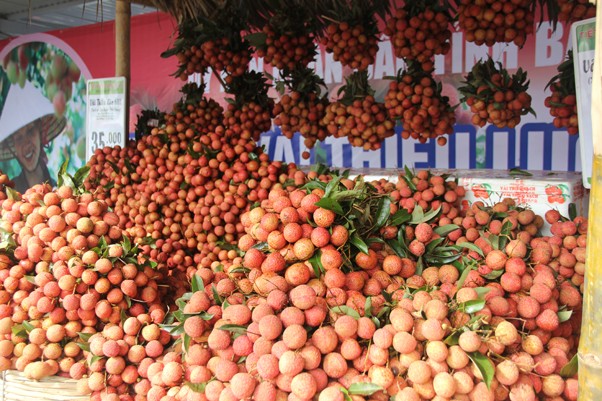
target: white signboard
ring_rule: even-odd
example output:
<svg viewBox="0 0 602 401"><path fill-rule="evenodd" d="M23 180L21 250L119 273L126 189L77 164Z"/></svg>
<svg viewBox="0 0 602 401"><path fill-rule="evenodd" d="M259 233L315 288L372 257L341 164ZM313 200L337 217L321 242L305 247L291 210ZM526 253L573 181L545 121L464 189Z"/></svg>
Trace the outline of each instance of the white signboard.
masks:
<svg viewBox="0 0 602 401"><path fill-rule="evenodd" d="M116 77L114 78L92 79L87 81L86 148L86 160L89 160L94 153L96 149L107 147L119 146L124 147L126 142L127 133L126 128L126 90L127 86L125 77Z"/></svg>
<svg viewBox="0 0 602 401"><path fill-rule="evenodd" d="M592 86L595 50L595 18L577 22L572 25L571 34L573 44L574 64L579 126L579 138L581 154L583 181L585 187L590 189L591 183L593 156L593 145L591 109L592 99Z"/></svg>

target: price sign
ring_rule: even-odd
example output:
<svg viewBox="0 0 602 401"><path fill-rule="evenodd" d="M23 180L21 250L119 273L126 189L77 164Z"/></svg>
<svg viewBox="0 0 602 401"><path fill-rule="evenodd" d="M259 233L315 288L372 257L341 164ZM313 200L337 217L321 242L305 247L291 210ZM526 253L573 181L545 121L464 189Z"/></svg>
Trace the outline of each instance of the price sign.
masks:
<svg viewBox="0 0 602 401"><path fill-rule="evenodd" d="M127 107L126 102L126 81L124 77L117 77L113 78L93 79L87 81L86 148L86 160L89 160L96 150L106 147L120 146L124 147L126 142L126 111Z"/></svg>
<svg viewBox="0 0 602 401"><path fill-rule="evenodd" d="M593 156L593 139L592 116L591 108L592 102L592 86L595 51L595 18L573 23L571 30L574 59L574 64L578 118L579 122L579 136L582 166L583 183L586 188L591 188L591 183Z"/></svg>

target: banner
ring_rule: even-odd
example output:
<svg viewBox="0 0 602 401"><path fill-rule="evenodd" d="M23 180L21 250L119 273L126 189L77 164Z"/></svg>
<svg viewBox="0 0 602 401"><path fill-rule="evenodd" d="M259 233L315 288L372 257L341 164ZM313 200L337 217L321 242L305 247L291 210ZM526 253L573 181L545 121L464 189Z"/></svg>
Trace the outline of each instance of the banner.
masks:
<svg viewBox="0 0 602 401"><path fill-rule="evenodd" d="M262 136L261 142L273 159L305 165L320 161L336 167L362 167L399 168L405 165L417 168L478 168L507 169L515 167L536 170L580 171L581 167L578 136L569 136L565 130L555 128L544 100L549 94L545 87L550 78L556 74L556 66L564 60L569 42L569 26L559 23L554 31L551 23L543 21L521 50L513 44L497 44L493 47L479 46L466 42L462 32L456 31L452 34L450 54L436 57L436 78L442 81L445 95L450 96L452 105L460 102L457 90L465 76L478 60L489 55L512 73L520 66L528 72L535 116L524 116L520 125L513 129L496 127L489 125L479 129L470 123L471 114L463 104L458 107L455 134L449 137L446 146L438 146L434 140L421 144L413 140L402 140L398 135L387 139L382 149L373 152L351 147L345 139L330 138L312 150L310 160L301 159L301 155L305 149L299 135L290 140L282 136L277 126ZM130 134L134 131L137 116L141 110L157 108L169 112L180 96L179 91L184 82L171 76L177 69L177 58L163 59L159 55L171 46L177 35L177 27L173 18L161 13L154 13L131 18L131 35ZM3 57L20 44L36 41L51 44L71 58L82 72L82 79L113 77L115 64L114 21L53 32L46 35L30 35L0 42L0 56ZM369 68L371 84L376 91L377 100L382 100L388 87L387 76L394 76L399 68L403 68L403 61L395 58L390 41L383 35L374 65ZM76 130L57 143L58 136L52 141L52 148L46 149L50 174L56 172L65 153L70 156L70 169L82 165L85 157L85 144L79 148L85 124L81 123ZM320 48L313 67L328 85L332 98L349 72ZM224 102L225 95L218 79L209 72L205 75L206 91L214 98ZM70 109L78 110L81 119L86 104L69 101L66 106L68 127L79 125ZM265 71L277 77L279 73L261 59L253 58L249 68L259 71ZM17 176L20 171L18 165L13 163L14 167L6 170ZM201 82L199 74L189 77L190 82ZM277 100L278 94L272 90L272 94ZM4 169L5 163L0 161L0 168Z"/></svg>

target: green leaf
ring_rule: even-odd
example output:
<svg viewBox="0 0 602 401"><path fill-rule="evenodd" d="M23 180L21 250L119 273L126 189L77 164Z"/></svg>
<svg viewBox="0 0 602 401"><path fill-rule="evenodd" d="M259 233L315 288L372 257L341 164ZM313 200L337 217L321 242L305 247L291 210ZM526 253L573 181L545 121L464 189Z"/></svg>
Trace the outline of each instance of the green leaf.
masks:
<svg viewBox="0 0 602 401"><path fill-rule="evenodd" d="M484 308L486 304L486 300L480 300L476 299L478 300L470 300L459 304L458 306L459 310L460 310L468 314L472 314L480 311Z"/></svg>
<svg viewBox="0 0 602 401"><path fill-rule="evenodd" d="M491 291L491 288L487 287L477 287L473 289L477 292L479 299L483 299L484 296Z"/></svg>
<svg viewBox="0 0 602 401"><path fill-rule="evenodd" d="M349 238L349 242L353 245L363 253L368 255L369 250L368 245L360 238L358 234L354 232Z"/></svg>
<svg viewBox="0 0 602 401"><path fill-rule="evenodd" d="M495 369L494 365L490 359L486 356L478 352L470 352L472 353L467 353L469 357L475 365L479 370L488 389L490 389L491 383L493 378L495 374Z"/></svg>
<svg viewBox="0 0 602 401"><path fill-rule="evenodd" d="M569 218L571 221L575 219L576 218L578 214L577 212L577 208L575 203L571 203L570 202L568 212L569 210Z"/></svg>
<svg viewBox="0 0 602 401"><path fill-rule="evenodd" d="M436 233L442 237L446 236L452 232L458 229L460 229L460 226L453 224L446 224L448 225L440 226L435 228L434 231Z"/></svg>
<svg viewBox="0 0 602 401"><path fill-rule="evenodd" d="M435 218L441 211L441 206L436 209L430 210L429 212L425 213L422 219L423 220L418 223L428 222Z"/></svg>
<svg viewBox="0 0 602 401"><path fill-rule="evenodd" d="M23 321L22 324L26 331L29 333L36 327L32 325L32 324L27 321Z"/></svg>
<svg viewBox="0 0 602 401"><path fill-rule="evenodd" d="M459 343L460 331L455 331L447 337L444 341L445 344L449 346L458 345Z"/></svg>
<svg viewBox="0 0 602 401"><path fill-rule="evenodd" d="M473 270L473 268L472 267L468 267L463 270L461 275L457 283L457 287L458 289L462 288L464 283L468 276L471 270Z"/></svg>
<svg viewBox="0 0 602 401"><path fill-rule="evenodd" d="M513 168L509 170L509 175L514 176L533 176L533 174L527 171L519 169L520 168Z"/></svg>
<svg viewBox="0 0 602 401"><path fill-rule="evenodd" d="M318 249L309 260L310 263L313 269L314 273L317 278L319 278L324 274L325 270L321 261L321 251L322 250Z"/></svg>
<svg viewBox="0 0 602 401"><path fill-rule="evenodd" d="M425 254L427 254L431 252L438 246L443 243L446 239L445 237L441 237L431 241L428 243L425 249Z"/></svg>
<svg viewBox="0 0 602 401"><path fill-rule="evenodd" d="M360 314L354 309L346 305L340 305L332 308L333 311L337 313L341 313L352 317L356 319L360 319Z"/></svg>
<svg viewBox="0 0 602 401"><path fill-rule="evenodd" d="M8 199L15 201L19 201L21 199L21 195L17 191L12 188L7 186L8 187L5 187L7 193Z"/></svg>
<svg viewBox="0 0 602 401"><path fill-rule="evenodd" d="M399 226L410 221L412 218L412 216L406 209L402 208L397 211L391 218L390 225L395 226Z"/></svg>
<svg viewBox="0 0 602 401"><path fill-rule="evenodd" d="M504 269L500 269L502 270L493 270L491 273L481 276L488 280L494 280L498 278L504 273Z"/></svg>
<svg viewBox="0 0 602 401"><path fill-rule="evenodd" d="M391 199L388 195L380 199L376 213L376 220L374 224L375 229L378 229L385 225L391 213Z"/></svg>
<svg viewBox="0 0 602 401"><path fill-rule="evenodd" d="M365 306L364 308L365 316L370 317L372 317L372 305L371 296L367 296L369 297L366 297Z"/></svg>
<svg viewBox="0 0 602 401"><path fill-rule="evenodd" d="M559 318L559 322L562 323L567 321L571 318L573 311L571 310L566 310L562 311L559 311L557 314Z"/></svg>
<svg viewBox="0 0 602 401"><path fill-rule="evenodd" d="M77 170L73 177L74 184L79 188L80 187L81 187L89 175L90 171L90 166L88 165L84 165L84 166Z"/></svg>
<svg viewBox="0 0 602 401"><path fill-rule="evenodd" d="M561 370L560 371L560 375L565 379L573 377L578 373L578 354L575 354L567 364L563 366Z"/></svg>
<svg viewBox="0 0 602 401"><path fill-rule="evenodd" d="M324 195L322 199L325 198L329 198L332 193L337 189L338 189L340 181L341 181L342 177L338 176L335 176L331 181L330 180L326 186Z"/></svg>
<svg viewBox="0 0 602 401"><path fill-rule="evenodd" d="M269 250L269 246L267 242L260 242L250 247L256 249L263 253L267 253Z"/></svg>
<svg viewBox="0 0 602 401"><path fill-rule="evenodd" d="M344 214L344 211L342 207L339 202L333 199L324 197L319 200L319 201L315 203L315 205L334 212L337 214L342 215Z"/></svg>
<svg viewBox="0 0 602 401"><path fill-rule="evenodd" d="M88 342L91 337L92 337L93 333L87 333L79 332L77 333L79 337L79 339L80 337L83 341Z"/></svg>
<svg viewBox="0 0 602 401"><path fill-rule="evenodd" d="M417 224L421 223L424 218L424 212L423 208L419 205L416 205L412 213L410 224Z"/></svg>
<svg viewBox="0 0 602 401"><path fill-rule="evenodd" d="M65 161L61 166L58 172L57 183L58 187L62 187L60 186L66 185L64 179L67 174L67 169L69 161L65 159Z"/></svg>
<svg viewBox="0 0 602 401"><path fill-rule="evenodd" d="M190 347L191 338L189 334L184 333L183 347L183 351L187 353Z"/></svg>
<svg viewBox="0 0 602 401"><path fill-rule="evenodd" d="M22 324L18 325L14 325L11 329L13 334L14 335L18 337L26 339L28 338L28 334Z"/></svg>
<svg viewBox="0 0 602 401"><path fill-rule="evenodd" d="M217 304L221 306L223 303L223 299L222 299L217 291L216 287L213 283L212 287L212 291L214 299Z"/></svg>
<svg viewBox="0 0 602 401"><path fill-rule="evenodd" d="M191 289L194 294L194 292L203 291L205 288L204 283L202 279L198 274L194 274L192 277L191 282Z"/></svg>
<svg viewBox="0 0 602 401"><path fill-rule="evenodd" d="M484 253L483 252L479 247L472 243L468 242L463 242L459 244L456 244L456 246L460 251L463 249L467 249L476 252L479 256L484 257Z"/></svg>
<svg viewBox="0 0 602 401"><path fill-rule="evenodd" d="M199 315L203 320L211 320L214 316L214 314L210 314L206 312L202 311Z"/></svg>
<svg viewBox="0 0 602 401"><path fill-rule="evenodd" d="M83 351L91 352L90 351L90 344L87 342L76 342L76 345Z"/></svg>
<svg viewBox="0 0 602 401"><path fill-rule="evenodd" d="M248 327L239 325L233 324L225 324L221 326L218 329L231 332L235 334L246 334L247 330L247 328Z"/></svg>
<svg viewBox="0 0 602 401"><path fill-rule="evenodd" d="M169 333L170 335L174 336L179 335L184 333L184 322L181 323L175 326L169 327L171 328L165 327L165 328Z"/></svg>
<svg viewBox="0 0 602 401"><path fill-rule="evenodd" d="M345 387L340 387L340 391L343 393L344 401L353 401L353 400L349 394L349 393Z"/></svg>
<svg viewBox="0 0 602 401"><path fill-rule="evenodd" d="M354 395L369 396L379 391L381 391L384 389L382 387L374 383L354 383L350 385L348 390L350 394Z"/></svg>
<svg viewBox="0 0 602 401"><path fill-rule="evenodd" d="M250 272L251 269L241 266L240 266L228 271L231 274L236 274L240 273L245 274L249 272Z"/></svg>
<svg viewBox="0 0 602 401"><path fill-rule="evenodd" d="M266 47L266 44L267 34L263 32L255 32L257 33L248 34L244 36L244 39L250 43L252 47L258 48L262 48Z"/></svg>
<svg viewBox="0 0 602 401"><path fill-rule="evenodd" d="M200 393L204 394L205 392L206 384L207 386L208 382L198 383L185 382L185 385L190 388L193 392Z"/></svg>
<svg viewBox="0 0 602 401"><path fill-rule="evenodd" d="M91 365L100 360L103 359L103 356L99 355L95 355L91 358L90 362L90 366Z"/></svg>

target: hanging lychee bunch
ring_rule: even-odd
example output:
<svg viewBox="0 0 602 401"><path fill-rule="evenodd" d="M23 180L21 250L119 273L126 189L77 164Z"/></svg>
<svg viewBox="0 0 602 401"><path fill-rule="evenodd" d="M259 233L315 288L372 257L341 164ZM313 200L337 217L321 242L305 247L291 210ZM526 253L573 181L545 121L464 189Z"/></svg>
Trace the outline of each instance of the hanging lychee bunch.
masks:
<svg viewBox="0 0 602 401"><path fill-rule="evenodd" d="M344 95L336 102L329 104L322 122L326 127L329 134L338 137L347 137L351 145L357 147L362 147L366 150L376 150L381 148L381 144L385 139L394 135L394 122L388 117L384 103L378 103L374 97L374 90L368 85L368 75L366 71L358 71L346 78L346 84L338 91Z"/></svg>
<svg viewBox="0 0 602 401"><path fill-rule="evenodd" d="M385 104L390 120L401 120L403 125L402 138L407 139L411 137L423 143L429 139L439 137L437 141L440 145L444 145L447 141L442 135L453 133L453 126L455 122L454 108L449 103L449 97L441 95L442 87L441 82L436 82L431 73L424 71L418 62L409 62L407 69L399 71L397 78L390 84L389 89L385 97Z"/></svg>
<svg viewBox="0 0 602 401"><path fill-rule="evenodd" d="M384 33L390 37L396 57L411 60L417 60L425 71L430 71L434 70L433 56L437 54L447 54L450 49L451 32L449 27L453 19L450 13L449 4L436 0L421 0L417 1L407 1L403 8L398 8L392 16L387 21Z"/></svg>
<svg viewBox="0 0 602 401"><path fill-rule="evenodd" d="M257 55L264 58L265 62L281 70L286 68L292 70L298 67L306 67L314 58L316 53L314 40L315 20L311 16L307 7L302 4L300 0L291 1L279 0L269 12L265 23L259 32L248 35L244 38L250 41L257 50Z"/></svg>
<svg viewBox="0 0 602 401"><path fill-rule="evenodd" d="M535 114L531 106L531 97L527 92L529 84L526 72L519 68L515 74L510 75L506 69L502 67L501 63L496 63L489 57L486 61L482 60L475 64L467 76L463 86L458 89L462 96L461 101L467 103L473 113L472 123L481 127L488 123L492 123L498 127L506 127L513 128L520 123L522 115L529 113Z"/></svg>
<svg viewBox="0 0 602 401"><path fill-rule="evenodd" d="M282 96L279 102L274 106L274 123L280 127L284 136L291 139L297 131L305 138L304 143L307 148L311 149L318 140L323 141L329 133L321 123L328 102L326 93L322 94L321 88L326 88L324 81L316 75L313 69L303 68L284 72L280 81L276 84L276 88L282 93L287 90ZM309 158L309 152L304 152L303 156Z"/></svg>
<svg viewBox="0 0 602 401"><path fill-rule="evenodd" d="M596 17L596 8L595 3L592 3L587 0L558 0L558 5L560 9L558 15L558 20L566 22L573 22L585 19L592 18Z"/></svg>
<svg viewBox="0 0 602 401"><path fill-rule="evenodd" d="M230 80L232 76L240 76L247 70L251 55L249 44L240 34L245 20L238 11L231 8L221 10L214 18L198 16L198 22L184 21L180 23L178 38L174 43L174 47L161 54L162 57L167 58L174 55L178 58L179 66L174 75L185 81L189 75L196 73L205 73L209 67L215 72L225 72L229 75L225 80Z"/></svg>
<svg viewBox="0 0 602 401"><path fill-rule="evenodd" d="M578 132L578 120L576 98L576 93L572 50L569 50L568 55L566 60L557 67L558 74L551 79L547 86L551 88L552 94L545 99L545 105L550 109L550 113L554 118L553 122L556 128L565 127L570 135L576 135Z"/></svg>
<svg viewBox="0 0 602 401"><path fill-rule="evenodd" d="M259 72L247 71L241 76L234 77L225 87L228 94L234 95L234 98L228 98L228 105L224 115L224 125L227 127L226 136L232 138L253 139L255 142L259 140L261 133L268 131L271 126L271 121L274 104L273 100L267 96L269 87L265 76Z"/></svg>
<svg viewBox="0 0 602 401"><path fill-rule="evenodd" d="M195 83L190 83L183 86L180 91L183 95L180 101L174 104L173 113L166 117L177 129L186 127L190 130L206 134L216 131L217 127L222 125L223 121L223 108L218 102L205 96L205 84L198 85ZM187 132L187 136L191 137L196 136L193 132ZM183 125L178 127L178 123Z"/></svg>
<svg viewBox="0 0 602 401"><path fill-rule="evenodd" d="M472 0L458 0L458 15L459 27L465 33L467 41L480 45L485 44L489 47L498 42L513 43L520 47L524 46L527 35L534 33L535 12L533 0L517 0L501 2L497 0L485 0L477 3Z"/></svg>
<svg viewBox="0 0 602 401"><path fill-rule="evenodd" d="M382 10L386 9L388 2L377 0L346 0L342 1L333 1L326 13L326 19L329 23L326 28L321 43L328 53L332 53L335 61L339 61L342 65L361 70L366 70L369 65L373 64L378 50L379 34L375 14L385 14Z"/></svg>

